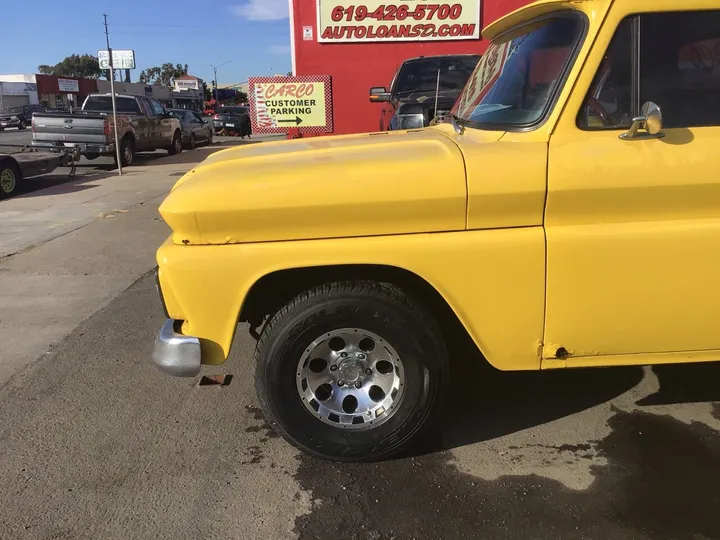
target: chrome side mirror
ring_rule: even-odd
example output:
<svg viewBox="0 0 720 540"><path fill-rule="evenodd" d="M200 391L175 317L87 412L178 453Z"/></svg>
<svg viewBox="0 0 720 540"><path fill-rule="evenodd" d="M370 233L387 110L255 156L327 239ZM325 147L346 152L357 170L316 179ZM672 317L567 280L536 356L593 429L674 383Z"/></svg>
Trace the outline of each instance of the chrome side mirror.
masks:
<svg viewBox="0 0 720 540"><path fill-rule="evenodd" d="M652 102L646 102L641 109L641 115L633 119L633 124L627 133L620 135L620 138L624 140L640 140L656 138L661 138L666 135L661 132L663 125L663 117L662 112L659 106ZM644 132L639 132L642 128Z"/></svg>

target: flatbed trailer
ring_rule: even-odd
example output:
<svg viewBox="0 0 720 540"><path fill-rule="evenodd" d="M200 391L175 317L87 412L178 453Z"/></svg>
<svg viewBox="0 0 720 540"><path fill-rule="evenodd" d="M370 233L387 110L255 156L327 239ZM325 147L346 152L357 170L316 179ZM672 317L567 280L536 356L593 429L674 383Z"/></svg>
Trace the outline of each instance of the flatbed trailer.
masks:
<svg viewBox="0 0 720 540"><path fill-rule="evenodd" d="M0 144L0 199L8 197L18 192L23 181L30 178L47 174L62 166L70 166L69 178L74 176L76 164L80 156L78 148L68 147L58 151L40 150L27 145Z"/></svg>

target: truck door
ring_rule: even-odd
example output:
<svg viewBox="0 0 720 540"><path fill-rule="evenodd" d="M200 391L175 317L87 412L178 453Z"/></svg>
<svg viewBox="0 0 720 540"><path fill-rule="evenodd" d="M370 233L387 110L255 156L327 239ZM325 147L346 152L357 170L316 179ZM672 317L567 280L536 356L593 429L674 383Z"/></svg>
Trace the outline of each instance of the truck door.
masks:
<svg viewBox="0 0 720 540"><path fill-rule="evenodd" d="M171 146L175 130L175 119L168 114L159 102L152 100L151 101L158 123L158 132L159 138L155 146L162 148Z"/></svg>
<svg viewBox="0 0 720 540"><path fill-rule="evenodd" d="M720 11L676 11L686 3L656 0L652 3L615 3L610 12L561 117L549 144L548 191L545 220L547 244L547 305L543 357L568 356L581 362L600 356L615 356L619 362L643 362L642 353L672 357L672 353L702 352L715 358L720 347L720 287L716 284L720 273L720 175L720 99ZM645 102L655 102L662 112L664 125L656 136L641 129L635 136L626 136ZM645 5L652 13L629 12L629 8Z"/></svg>
<svg viewBox="0 0 720 540"><path fill-rule="evenodd" d="M155 130L154 148L160 148L170 146L172 142L173 130L172 131L173 122L172 118L168 115L162 105L158 102L154 100L149 100L154 113L155 126Z"/></svg>
<svg viewBox="0 0 720 540"><path fill-rule="evenodd" d="M147 149L154 149L156 146L156 141L158 137L157 133L158 129L158 122L150 100L146 98L140 98L143 109L147 117L146 146Z"/></svg>
<svg viewBox="0 0 720 540"><path fill-rule="evenodd" d="M135 128L136 136L135 148L140 151L149 149L150 139L151 123L148 113L147 100L144 98L138 98L137 101L139 108L136 114L141 115L135 117L132 121Z"/></svg>

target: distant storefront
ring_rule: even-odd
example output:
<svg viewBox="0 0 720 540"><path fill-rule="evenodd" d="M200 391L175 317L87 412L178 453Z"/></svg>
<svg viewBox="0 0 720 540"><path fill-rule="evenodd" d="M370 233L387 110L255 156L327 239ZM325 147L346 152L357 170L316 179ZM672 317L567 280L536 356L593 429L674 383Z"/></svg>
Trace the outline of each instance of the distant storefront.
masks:
<svg viewBox="0 0 720 540"><path fill-rule="evenodd" d="M135 83L115 82L114 85L116 94L135 96L144 96L157 101L167 108L173 107L172 87L160 85L148 85L144 83ZM111 88L110 81L102 80L98 80L98 88L100 93L111 93Z"/></svg>
<svg viewBox="0 0 720 540"><path fill-rule="evenodd" d="M202 79L191 75L186 75L174 79L174 91L172 92L173 106L177 108L199 111L203 110L204 98L204 83Z"/></svg>
<svg viewBox="0 0 720 540"><path fill-rule="evenodd" d="M40 104L50 109L67 109L71 107L80 107L84 101L87 95L98 92L98 81L94 79L72 78L59 77L51 75L43 75L37 74L35 77L37 84L37 91Z"/></svg>
<svg viewBox="0 0 720 540"><path fill-rule="evenodd" d="M0 110L5 110L14 107L39 103L37 88L34 75L0 75Z"/></svg>

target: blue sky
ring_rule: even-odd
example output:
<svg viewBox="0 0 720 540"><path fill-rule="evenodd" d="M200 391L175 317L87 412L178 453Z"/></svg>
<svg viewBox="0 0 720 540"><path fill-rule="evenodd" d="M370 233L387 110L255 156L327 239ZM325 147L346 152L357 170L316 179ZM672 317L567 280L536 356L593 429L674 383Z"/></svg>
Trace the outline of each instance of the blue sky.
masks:
<svg viewBox="0 0 720 540"><path fill-rule="evenodd" d="M210 64L217 65L232 61L218 69L218 82L222 84L244 82L249 77L291 71L289 36L288 0L74 0L67 2L52 0L38 0L34 2L2 1L2 19L6 21L23 21L28 24L5 24L0 35L0 74L36 73L39 64L54 64L73 53L89 53L96 55L98 50L106 48L102 14L107 13L112 47L118 49L135 49L137 69L131 72L132 80L136 81L142 69L167 62L189 64L189 73L210 82L214 74Z"/></svg>

